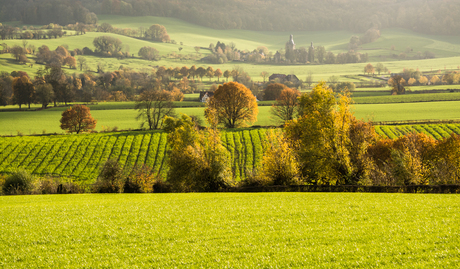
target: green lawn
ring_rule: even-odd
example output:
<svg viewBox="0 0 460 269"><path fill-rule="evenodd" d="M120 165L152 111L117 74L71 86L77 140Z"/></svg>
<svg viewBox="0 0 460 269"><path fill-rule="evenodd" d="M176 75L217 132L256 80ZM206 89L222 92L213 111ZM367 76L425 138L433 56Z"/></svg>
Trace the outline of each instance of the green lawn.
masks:
<svg viewBox="0 0 460 269"><path fill-rule="evenodd" d="M256 194L220 193L216 194L77 195L0 196L0 215L2 230L0 236L0 266L11 268L93 268L97 267L124 268L148 267L159 268L284 268L288 267L309 268L458 268L460 261L459 245L460 241L460 195L380 194L358 193L262 193Z"/></svg>

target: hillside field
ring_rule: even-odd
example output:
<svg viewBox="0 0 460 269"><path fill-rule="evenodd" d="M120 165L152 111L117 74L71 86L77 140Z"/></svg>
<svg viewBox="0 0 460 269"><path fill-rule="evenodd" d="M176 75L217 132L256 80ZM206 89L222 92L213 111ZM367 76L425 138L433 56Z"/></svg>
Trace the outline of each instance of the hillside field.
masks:
<svg viewBox="0 0 460 269"><path fill-rule="evenodd" d="M354 75L362 73L366 63L323 65L276 65L241 63L230 62L225 64L208 64L200 61L165 58L159 61L149 61L138 59L137 53L142 46L152 46L159 50L160 54L165 55L172 53L187 55L196 53L193 47L197 46L208 48L210 43L216 44L218 41L226 43L234 42L238 49L251 51L260 46L265 46L274 53L278 50L282 49L292 33L297 47L309 47L312 41L315 46L323 46L329 51L336 53L348 51L348 42L354 33L345 31L276 32L237 30L217 30L191 24L174 18L156 17L135 17L113 16L100 16L99 24L106 22L118 28L131 28L136 29L158 23L164 25L171 37L178 44L171 44L147 41L129 37L107 33L89 32L83 35L74 35L56 39L44 40L27 40L37 48L42 45L46 45L53 49L60 45L66 44L70 50L86 47L93 48L92 42L95 37L103 35L115 36L121 40L124 45L128 45L130 53L134 54L136 58L127 58L119 60L115 58L101 58L93 56L85 56L90 70L95 71L98 62L104 62L106 70L117 70L121 66L128 67L135 70L148 72L155 66L206 66L211 65L216 69L231 70L236 66L240 66L251 76L254 81L263 81L260 72L294 74L303 80L310 71L315 81L325 80L331 76ZM460 37L418 34L404 29L389 29L382 30L381 37L376 42L363 45L359 53L369 53L369 63L383 62L390 72L400 72L405 68L411 68L426 71L450 69L458 69L460 62ZM34 73L41 66L36 64L32 67L17 64L9 54L0 55L0 71L8 71L21 70ZM412 59L417 53L429 51L435 54L436 59L416 60ZM22 46L22 40L3 40L8 46L17 45ZM407 51L407 60L402 60L393 56ZM202 48L198 59L207 55L210 51ZM66 69L68 73L79 72L74 69ZM348 79L341 77L341 81L350 81ZM35 56L30 56L32 62ZM178 47L184 48L179 52ZM395 45L394 51L390 48Z"/></svg>
<svg viewBox="0 0 460 269"><path fill-rule="evenodd" d="M0 266L22 268L50 267L55 268L93 268L97 267L126 268L144 267L165 268L283 268L287 267L308 268L457 268L460 263L459 253L460 199L459 195L429 194L312 193L257 193L252 194L236 193L201 194L140 194L0 196L0 215L2 226L0 237Z"/></svg>
<svg viewBox="0 0 460 269"><path fill-rule="evenodd" d="M117 159L122 168L128 173L137 165L146 165L151 168L152 172L165 178L168 168L166 161L167 155L167 134L160 131L134 131L132 132L122 132L70 135L0 137L0 173L10 173L19 168L23 168L36 175L50 175L73 178L86 183L93 183L98 176L101 168L105 161L109 159ZM221 139L228 151L233 172L237 181L246 178L247 173L260 167L264 153L272 140L271 136L276 136L283 129L254 128L256 129L246 129L226 130L221 132ZM376 126L376 132L383 137L395 138L412 132L425 133L437 139L447 137L452 133L460 134L460 124L435 124L384 126Z"/></svg>

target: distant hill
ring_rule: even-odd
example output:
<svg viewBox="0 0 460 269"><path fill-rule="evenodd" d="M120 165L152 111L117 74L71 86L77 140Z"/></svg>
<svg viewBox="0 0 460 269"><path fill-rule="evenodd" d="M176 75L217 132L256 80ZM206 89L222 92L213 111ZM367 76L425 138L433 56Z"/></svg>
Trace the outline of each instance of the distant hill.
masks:
<svg viewBox="0 0 460 269"><path fill-rule="evenodd" d="M58 23L62 25L78 21L87 23L95 20L92 12L99 14L134 16L151 16L174 17L196 24L217 29L242 29L272 31L327 30L347 30L357 32L363 32L373 27L381 29L393 27L405 28L418 32L428 34L457 35L460 31L460 6L457 0L431 1L409 0L382 0L378 1L360 0L263 0L177 0L173 1L163 0L83 0L79 1L61 0L0 0L0 21L20 20L28 24L39 24Z"/></svg>

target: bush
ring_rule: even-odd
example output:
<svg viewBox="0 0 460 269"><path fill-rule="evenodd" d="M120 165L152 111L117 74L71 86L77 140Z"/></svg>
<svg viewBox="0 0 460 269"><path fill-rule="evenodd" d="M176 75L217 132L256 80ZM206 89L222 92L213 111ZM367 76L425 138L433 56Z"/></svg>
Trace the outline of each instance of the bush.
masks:
<svg viewBox="0 0 460 269"><path fill-rule="evenodd" d="M56 194L57 192L58 187L60 184L59 180L54 178L43 178L37 180L34 185L35 185L32 192L34 194Z"/></svg>
<svg viewBox="0 0 460 269"><path fill-rule="evenodd" d="M105 163L101 170L101 172L97 180L93 187L93 192L100 193L119 193L123 192L124 182L123 177L123 172L117 161L118 160L110 159L105 162Z"/></svg>
<svg viewBox="0 0 460 269"><path fill-rule="evenodd" d="M33 186L34 177L28 172L25 170L21 169L13 173L13 174L6 178L2 189L4 194L10 195L25 194L30 194L32 190Z"/></svg>
<svg viewBox="0 0 460 269"><path fill-rule="evenodd" d="M271 182L267 181L267 178L260 175L259 171L255 170L251 170L253 171L246 171L246 179L242 180L243 181L238 182L237 187L259 187L266 186L271 184Z"/></svg>
<svg viewBox="0 0 460 269"><path fill-rule="evenodd" d="M167 182L160 178L157 178L154 183L152 187L153 187L152 191L155 193L168 193L172 192L172 188L171 184Z"/></svg>
<svg viewBox="0 0 460 269"><path fill-rule="evenodd" d="M263 158L262 164L263 168L261 176L262 177L261 182L265 185L273 184L274 185L295 185L299 184L300 178L300 170L298 161L294 151L284 137L285 136L277 136L269 134L269 138L270 144L268 149Z"/></svg>
<svg viewBox="0 0 460 269"><path fill-rule="evenodd" d="M124 185L124 193L148 193L153 192L153 187L155 180L156 176L151 173L152 168L145 165L141 166L136 166L132 174L126 178Z"/></svg>

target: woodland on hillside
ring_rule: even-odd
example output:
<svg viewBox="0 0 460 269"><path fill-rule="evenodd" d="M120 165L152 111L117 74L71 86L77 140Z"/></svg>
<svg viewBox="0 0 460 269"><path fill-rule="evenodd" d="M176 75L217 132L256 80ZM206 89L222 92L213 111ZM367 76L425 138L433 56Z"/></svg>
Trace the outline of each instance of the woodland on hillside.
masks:
<svg viewBox="0 0 460 269"><path fill-rule="evenodd" d="M0 18L4 21L22 21L28 24L41 24L56 23L63 25L78 22L91 23L96 19L94 14L103 14L137 16L151 16L174 17L196 24L218 29L241 29L275 31L316 30L348 30L358 32L363 32L372 27L381 29L391 27L404 28L427 34L433 34L456 35L460 29L460 21L456 19L460 13L460 6L457 1L447 0L443 1L393 0L372 1L368 0L326 0L322 1L306 0L290 0L286 1L274 0L268 1L249 0L245 1L231 0L179 0L175 1L159 0L82 0L77 2L68 0L0 0Z"/></svg>

